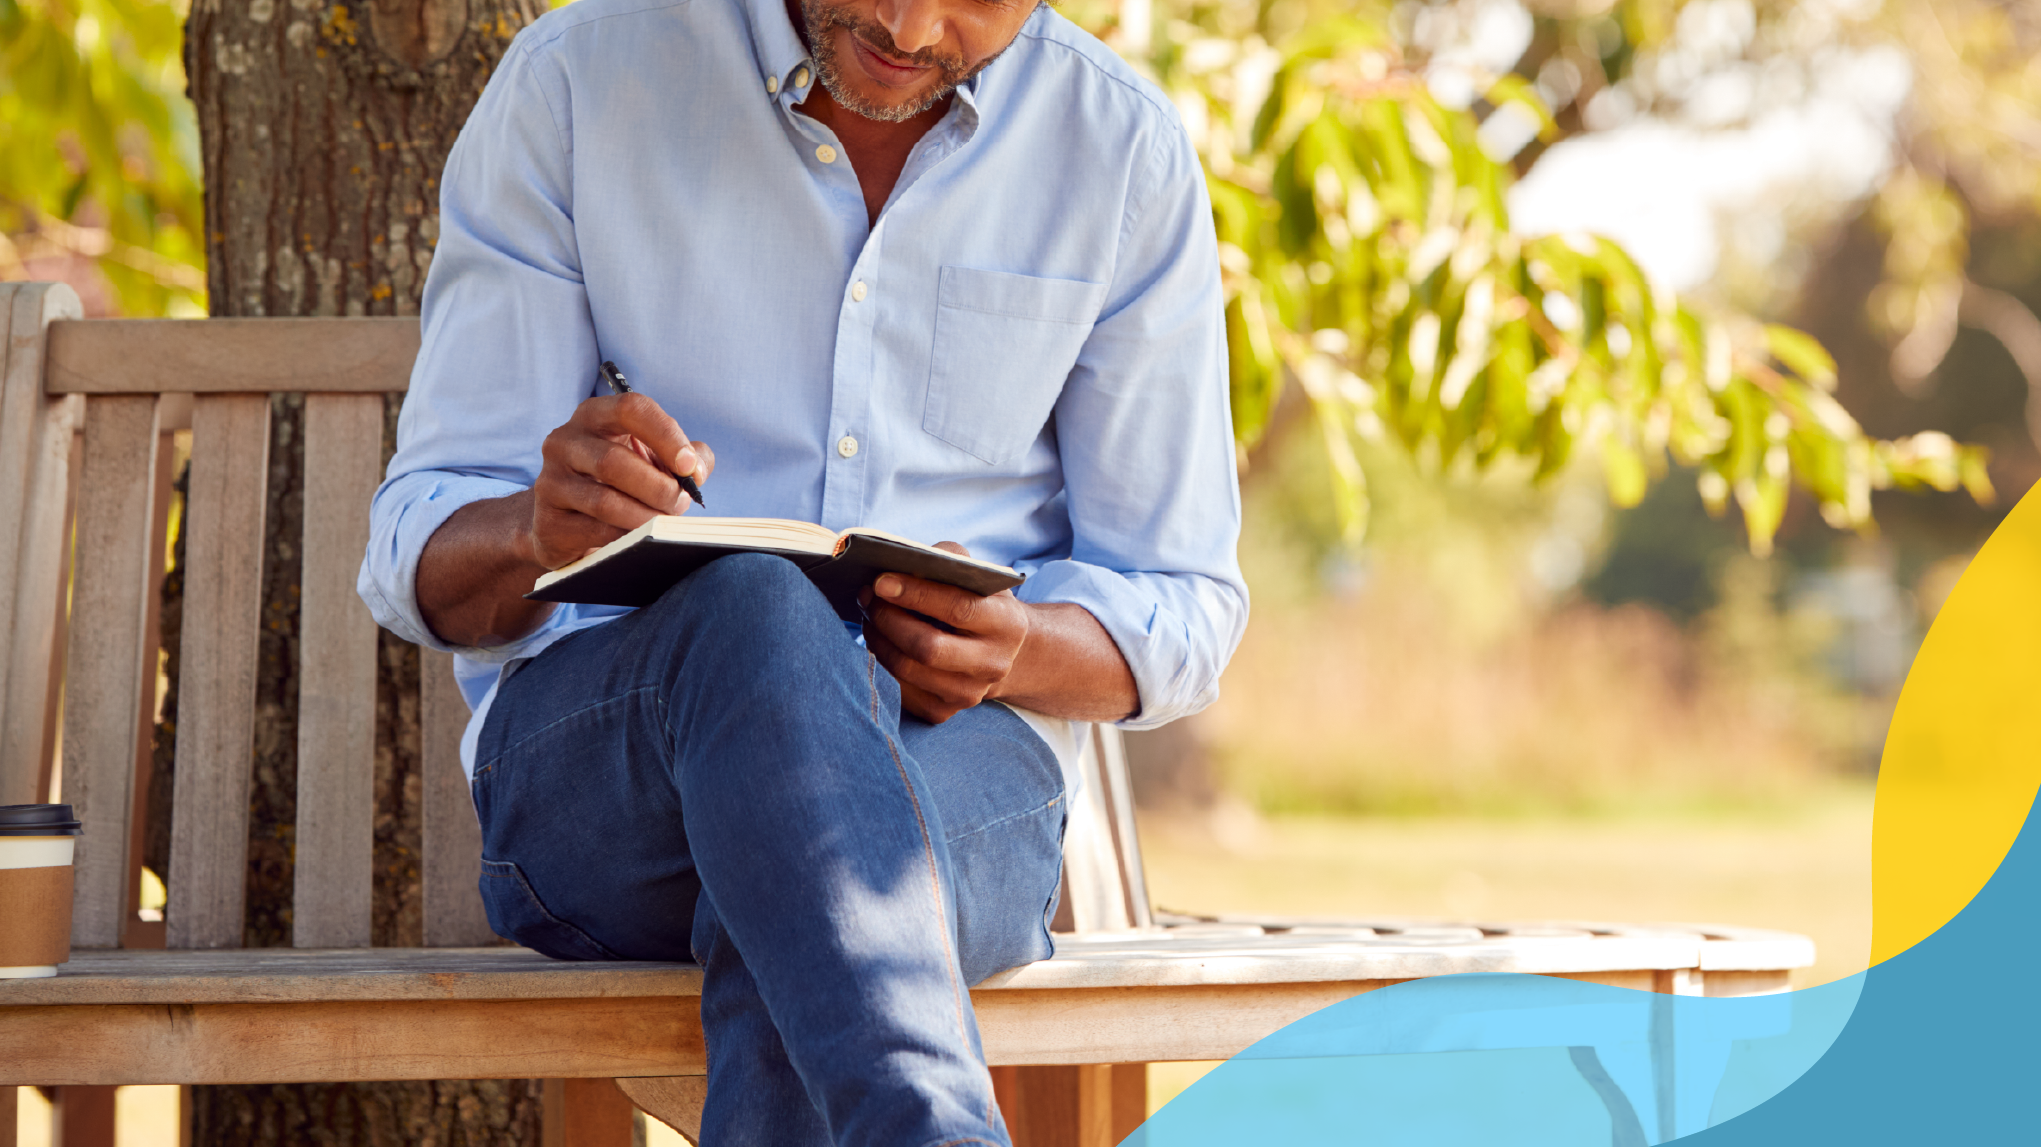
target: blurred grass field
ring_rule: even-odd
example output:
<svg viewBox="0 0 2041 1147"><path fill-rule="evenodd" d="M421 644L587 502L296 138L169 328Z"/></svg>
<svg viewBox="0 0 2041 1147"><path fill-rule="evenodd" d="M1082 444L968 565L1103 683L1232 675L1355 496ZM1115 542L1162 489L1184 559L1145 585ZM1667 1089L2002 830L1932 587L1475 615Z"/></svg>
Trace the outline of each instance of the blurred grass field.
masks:
<svg viewBox="0 0 2041 1147"><path fill-rule="evenodd" d="M1828 982L1864 969L1870 946L1870 785L1838 782L1794 804L1751 815L1674 814L1570 819L1406 818L1285 815L1233 827L1223 848L1206 833L1164 820L1148 819L1142 829L1152 899L1160 906L1185 912L1335 917L1413 916L1513 921L1552 919L1736 924L1801 932L1816 940L1818 963L1794 975L1796 988Z"/></svg>

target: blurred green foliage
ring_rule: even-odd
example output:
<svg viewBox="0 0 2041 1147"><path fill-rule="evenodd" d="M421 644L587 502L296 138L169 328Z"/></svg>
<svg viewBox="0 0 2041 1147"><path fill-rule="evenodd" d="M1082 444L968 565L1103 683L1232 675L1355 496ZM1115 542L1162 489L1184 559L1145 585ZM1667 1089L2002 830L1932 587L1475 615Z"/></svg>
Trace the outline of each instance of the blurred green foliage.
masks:
<svg viewBox="0 0 2041 1147"><path fill-rule="evenodd" d="M183 6L158 0L0 0L0 277L25 278L31 265L76 258L92 262L112 285L123 313L158 316L204 308L203 221L197 129L181 66Z"/></svg>
<svg viewBox="0 0 2041 1147"><path fill-rule="evenodd" d="M1538 29L1516 71L1566 101L1556 121L1564 131L1597 130L1644 118L1707 128L1736 127L1819 85L1821 70L1850 53L1902 53L1912 77L1904 111L1894 125L1893 171L1879 184L1869 213L1886 240L1883 278L1869 300L1872 323L1892 344L1891 374L1904 390L1917 390L1944 359L1961 324L1985 329L2007 345L2034 389L2041 385L2041 324L2026 307L1970 279L1971 236L1979 227L2041 217L2041 71L2033 63L2041 49L2041 6L1992 0L1616 0L1612 3L1525 0ZM1466 13L1471 0L1437 0L1426 8ZM2041 429L2041 407L2029 406L2029 424ZM1724 110L1724 91L1741 92Z"/></svg>
<svg viewBox="0 0 2041 1147"><path fill-rule="evenodd" d="M1478 110L1443 105L1379 11L1315 18L1277 48L1228 32L1225 9L1195 7L1153 55L1158 78L1174 93L1206 158L1225 269L1236 433L1249 446L1268 428L1288 379L1308 394L1332 464L1341 519L1350 538L1367 525L1367 469L1359 442L1390 439L1443 470L1463 460L1479 471L1504 455L1532 459L1539 480L1560 472L1578 452L1598 458L1610 499L1633 506L1670 460L1697 470L1699 490L1713 512L1738 504L1752 550L1767 553L1795 483L1813 495L1832 526L1868 527L1873 488L1964 488L1980 500L1991 497L1984 452L1931 432L1891 442L1870 439L1834 398L1836 366L1817 341L1795 329L1696 309L1651 282L1616 243L1589 234L1525 238L1511 232L1504 199L1514 172L1488 151ZM1524 113L1547 138L1560 128L1523 76L1484 76L1480 102L1489 114Z"/></svg>

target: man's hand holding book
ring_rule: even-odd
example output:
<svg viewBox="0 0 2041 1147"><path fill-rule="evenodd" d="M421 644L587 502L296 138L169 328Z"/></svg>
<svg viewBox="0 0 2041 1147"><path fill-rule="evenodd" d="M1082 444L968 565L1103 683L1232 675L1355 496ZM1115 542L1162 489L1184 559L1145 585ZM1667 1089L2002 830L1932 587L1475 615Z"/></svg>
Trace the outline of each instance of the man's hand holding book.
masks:
<svg viewBox="0 0 2041 1147"><path fill-rule="evenodd" d="M868 617L864 632L867 647L900 684L903 708L937 725L965 709L998 697L1028 637L1033 612L1009 590L985 596L954 586L902 573L885 573L859 595ZM940 541L936 547L965 557L970 555L962 544Z"/></svg>

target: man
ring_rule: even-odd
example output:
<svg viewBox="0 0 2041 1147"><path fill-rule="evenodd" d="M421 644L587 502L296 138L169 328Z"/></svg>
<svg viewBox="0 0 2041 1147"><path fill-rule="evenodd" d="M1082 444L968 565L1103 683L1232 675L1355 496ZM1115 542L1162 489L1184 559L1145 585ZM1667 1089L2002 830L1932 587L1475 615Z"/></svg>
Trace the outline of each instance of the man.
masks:
<svg viewBox="0 0 2041 1147"><path fill-rule="evenodd" d="M383 626L453 651L474 716L462 749L484 831L483 893L498 932L563 959L699 959L710 1068L707 1144L1005 1144L966 989L988 974L1049 955L1067 782L1084 720L1150 728L1208 705L1245 621L1217 252L1198 162L1168 102L1094 40L1033 0L582 0L524 29L503 59L449 159L418 360L359 586ZM893 574L866 590L863 632L850 631L789 562L754 554L715 561L640 611L526 602L533 580L657 515L689 509L671 473L704 479L711 513L882 527L1018 567L1026 585L992 598ZM638 393L598 396L600 360L617 362Z"/></svg>

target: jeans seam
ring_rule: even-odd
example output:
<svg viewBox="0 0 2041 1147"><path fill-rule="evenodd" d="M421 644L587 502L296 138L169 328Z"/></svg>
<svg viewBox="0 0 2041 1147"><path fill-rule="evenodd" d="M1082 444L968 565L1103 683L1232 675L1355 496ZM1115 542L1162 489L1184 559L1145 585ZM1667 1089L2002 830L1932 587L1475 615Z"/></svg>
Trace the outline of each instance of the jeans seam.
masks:
<svg viewBox="0 0 2041 1147"><path fill-rule="evenodd" d="M992 830L1016 821L1031 817L1054 808L1064 800L1064 794L1060 793L1042 805L1034 808L1010 814L952 837L945 838L950 843L955 843Z"/></svg>
<svg viewBox="0 0 2041 1147"><path fill-rule="evenodd" d="M646 685L631 689L619 694L608 696L597 702L584 706L562 715L538 729L533 730L492 754L486 764L478 762L475 772L477 777L486 770L494 768L503 758L526 744L563 724L591 711L610 706L644 692L656 692L657 686Z"/></svg>
<svg viewBox="0 0 2041 1147"><path fill-rule="evenodd" d="M967 1048L972 1043L956 966L957 961L942 908L940 878L930 833L919 800L907 775L897 747L891 734L886 731L878 720L878 691L876 681L877 660L867 653L868 679L874 724L886 744L916 817L931 880L932 907L935 912L946 956L945 970L949 978L959 1026L959 1034ZM989 1103L984 1116L988 1127L993 1126L993 1112ZM952 1140L958 1143L970 1140Z"/></svg>

